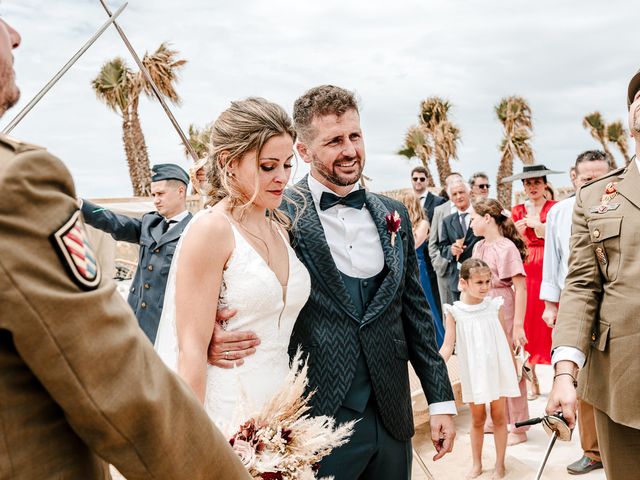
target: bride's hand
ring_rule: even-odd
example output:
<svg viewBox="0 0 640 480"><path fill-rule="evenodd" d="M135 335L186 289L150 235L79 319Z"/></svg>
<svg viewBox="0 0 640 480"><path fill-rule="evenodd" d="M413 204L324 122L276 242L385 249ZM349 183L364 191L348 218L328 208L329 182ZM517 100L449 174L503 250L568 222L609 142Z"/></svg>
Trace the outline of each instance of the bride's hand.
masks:
<svg viewBox="0 0 640 480"><path fill-rule="evenodd" d="M231 368L242 365L244 362L243 358L254 354L256 350L256 346L260 344L260 340L254 332L248 331L227 331L222 327L222 323L227 321L236 314L236 310L220 310L217 314L213 335L209 346L208 355L209 364L222 368Z"/></svg>

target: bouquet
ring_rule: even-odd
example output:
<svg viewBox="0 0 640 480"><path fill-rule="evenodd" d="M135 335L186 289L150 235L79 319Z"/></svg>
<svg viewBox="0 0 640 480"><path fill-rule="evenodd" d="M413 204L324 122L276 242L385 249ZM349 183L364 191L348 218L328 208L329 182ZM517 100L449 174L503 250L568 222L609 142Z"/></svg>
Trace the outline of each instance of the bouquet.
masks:
<svg viewBox="0 0 640 480"><path fill-rule="evenodd" d="M306 362L301 361L301 353L299 349L293 360L292 365L282 387L263 408L259 413L253 415L239 427L236 433L230 438L230 444L254 479L271 480L309 480L316 479L319 461L334 449L346 443L352 432L355 421L336 426L334 418L326 416L311 417L308 413L310 409L309 402L315 391L305 394L308 383Z"/></svg>

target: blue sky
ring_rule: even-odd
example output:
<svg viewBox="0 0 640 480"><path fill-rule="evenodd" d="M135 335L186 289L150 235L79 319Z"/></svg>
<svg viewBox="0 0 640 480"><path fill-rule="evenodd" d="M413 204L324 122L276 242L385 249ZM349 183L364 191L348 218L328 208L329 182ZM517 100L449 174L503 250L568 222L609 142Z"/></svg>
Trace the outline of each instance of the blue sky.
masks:
<svg viewBox="0 0 640 480"><path fill-rule="evenodd" d="M533 111L536 161L566 172L580 151L598 146L580 125L584 115L598 109L608 121L626 118L625 90L629 79L640 66L632 1L608 3L593 1L523 1L397 0L393 2L339 1L306 2L246 0L240 3L203 0L131 0L120 21L140 55L167 40L188 60L177 88L184 102L172 110L185 131L190 123L201 125L213 121L231 100L256 95L278 102L290 111L295 98L312 86L329 82L358 92L367 152L366 174L374 179L371 188L377 191L408 186L409 170L415 164L395 155L407 128L415 123L420 101L431 95L443 96L453 102L452 118L463 132L458 161L452 167L466 176L484 169L495 183L501 129L492 108L504 96L515 94L526 97ZM131 192L122 142L120 118L96 100L90 85L104 61L119 55L134 65L114 29L107 31L13 132L12 136L44 146L65 161L75 178L79 194L90 197L130 196ZM17 80L22 92L21 102L3 117L4 126L106 19L99 0L4 0L0 7L3 17L21 32L23 44L15 53ZM178 137L157 102L141 100L140 116L152 163L173 162L189 166ZM568 185L568 176L549 177L555 185ZM301 164L295 174L299 177L307 171ZM110 1L113 10L121 3Z"/></svg>

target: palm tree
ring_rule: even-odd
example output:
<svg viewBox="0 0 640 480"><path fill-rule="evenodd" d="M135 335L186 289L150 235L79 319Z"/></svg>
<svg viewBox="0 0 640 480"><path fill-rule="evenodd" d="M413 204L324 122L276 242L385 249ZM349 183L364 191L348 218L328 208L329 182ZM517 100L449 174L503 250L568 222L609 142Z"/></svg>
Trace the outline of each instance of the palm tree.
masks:
<svg viewBox="0 0 640 480"><path fill-rule="evenodd" d="M111 109L122 117L123 140L134 196L150 196L151 171L146 144L138 115L138 105L141 92L153 99L151 88L141 72L133 72L122 58L118 57L105 63L96 78L91 83L97 97ZM142 60L161 93L174 103L179 103L179 97L174 87L177 77L177 69L184 65L187 61L177 58L178 51L169 49L166 43L162 43L158 49L151 56L147 53Z"/></svg>
<svg viewBox="0 0 640 480"><path fill-rule="evenodd" d="M420 125L424 130L426 136L431 139L433 146L433 152L435 159L441 185L444 185L446 177L451 173L450 158L457 159L457 145L460 141L460 131L448 118L448 114L452 106L450 102L439 97L430 97L422 102L419 117Z"/></svg>
<svg viewBox="0 0 640 480"><path fill-rule="evenodd" d="M629 165L630 159L629 150L627 141L628 135L626 128L623 125L622 121L618 120L608 125L606 133L608 141L616 145L622 154L625 160L625 164Z"/></svg>
<svg viewBox="0 0 640 480"><path fill-rule="evenodd" d="M210 138L212 125L207 125L201 129L192 124L189 127L189 141L198 158L202 159L208 156L209 150ZM191 158L191 155L185 146L184 152L187 157Z"/></svg>
<svg viewBox="0 0 640 480"><path fill-rule="evenodd" d="M498 199L506 209L510 209L512 200L512 183L502 183L502 179L513 174L513 162L516 157L520 159L523 164L534 164L534 155L530 141L532 137L532 121L531 110L524 98L516 96L511 96L502 99L498 105L494 107L496 115L503 126L504 137L500 145L501 158L497 176L497 183Z"/></svg>
<svg viewBox="0 0 640 480"><path fill-rule="evenodd" d="M608 147L607 126L600 112L597 111L585 116L582 123L583 127L588 130L593 138L600 143L605 153L609 159L610 164L612 168L616 168L616 162L611 152Z"/></svg>
<svg viewBox="0 0 640 480"><path fill-rule="evenodd" d="M427 187L433 187L435 186L433 178L429 168L429 162L433 149L424 131L424 129L419 126L410 127L405 136L404 147L397 152L398 154L410 159L417 157L419 158L422 164L427 171Z"/></svg>

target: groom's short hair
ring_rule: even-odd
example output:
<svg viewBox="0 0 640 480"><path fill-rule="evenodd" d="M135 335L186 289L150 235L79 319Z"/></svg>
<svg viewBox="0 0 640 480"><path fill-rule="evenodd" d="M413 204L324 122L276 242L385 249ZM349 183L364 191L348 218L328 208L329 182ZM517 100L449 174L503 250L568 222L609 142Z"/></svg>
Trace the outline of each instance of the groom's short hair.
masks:
<svg viewBox="0 0 640 480"><path fill-rule="evenodd" d="M327 115L335 115L339 117L347 111L352 109L359 113L358 105L358 101L354 92L332 85L320 85L309 90L296 100L294 104L293 115L294 125L299 138L304 142L310 141L316 135L313 131L312 124L314 118Z"/></svg>

